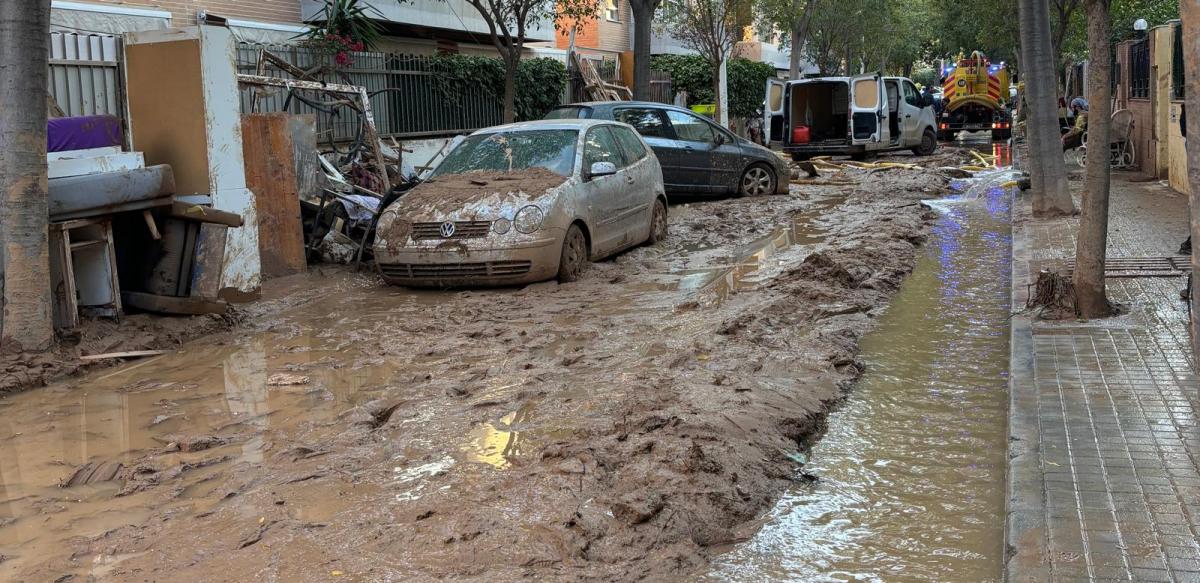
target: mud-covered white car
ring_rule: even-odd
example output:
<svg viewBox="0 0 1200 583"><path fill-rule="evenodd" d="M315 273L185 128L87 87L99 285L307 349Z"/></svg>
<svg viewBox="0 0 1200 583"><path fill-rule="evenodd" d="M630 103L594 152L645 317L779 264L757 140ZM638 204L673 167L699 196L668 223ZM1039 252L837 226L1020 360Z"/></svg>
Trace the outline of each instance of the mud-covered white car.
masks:
<svg viewBox="0 0 1200 583"><path fill-rule="evenodd" d="M646 242L655 243L667 234L667 204L659 161L634 130L626 124L599 120L552 120L505 125L477 131L455 148L429 178L384 211L376 230L375 255L379 271L388 283L412 286L509 285L557 278L564 283L578 278L586 263Z"/></svg>

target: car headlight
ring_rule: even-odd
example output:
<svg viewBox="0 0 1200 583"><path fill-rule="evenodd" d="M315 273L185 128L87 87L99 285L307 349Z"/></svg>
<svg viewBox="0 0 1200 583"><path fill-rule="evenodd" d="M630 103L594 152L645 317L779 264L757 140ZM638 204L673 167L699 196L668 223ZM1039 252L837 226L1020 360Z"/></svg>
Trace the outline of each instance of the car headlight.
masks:
<svg viewBox="0 0 1200 583"><path fill-rule="evenodd" d="M397 213L390 211L385 211L380 217L376 226L376 230L380 232L387 232L393 227L394 223L398 217Z"/></svg>
<svg viewBox="0 0 1200 583"><path fill-rule="evenodd" d="M397 212L387 211L380 218L376 226L376 232L386 239L394 240L402 245L407 243L412 227L411 222L405 219L400 218Z"/></svg>
<svg viewBox="0 0 1200 583"><path fill-rule="evenodd" d="M509 232L512 225L508 219L502 217L494 221L492 225L492 228L495 233L499 235L503 235Z"/></svg>
<svg viewBox="0 0 1200 583"><path fill-rule="evenodd" d="M521 209L516 215L513 222L516 229L519 233L527 234L535 232L541 228L543 220L543 213L537 206L529 205Z"/></svg>

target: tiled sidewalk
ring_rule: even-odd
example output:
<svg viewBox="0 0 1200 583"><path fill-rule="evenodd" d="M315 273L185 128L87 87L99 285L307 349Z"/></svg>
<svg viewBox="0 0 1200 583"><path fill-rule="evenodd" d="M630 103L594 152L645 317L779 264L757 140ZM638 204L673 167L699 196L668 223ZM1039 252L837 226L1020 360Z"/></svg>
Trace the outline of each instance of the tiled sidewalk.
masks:
<svg viewBox="0 0 1200 583"><path fill-rule="evenodd" d="M1196 417L1200 388L1191 367L1186 306L1177 296L1186 281L1181 277L1109 278L1109 298L1132 308L1125 316L1096 322L1033 322L1027 314L1014 317L1011 389L1008 547L1007 578L1013 581L1200 581L1200 427ZM1187 199L1156 184L1131 184L1116 174L1112 196L1109 257L1172 256L1186 235ZM1034 221L1029 217L1027 196L1022 196L1014 210L1013 306L1024 306L1031 262L1073 256L1077 219Z"/></svg>

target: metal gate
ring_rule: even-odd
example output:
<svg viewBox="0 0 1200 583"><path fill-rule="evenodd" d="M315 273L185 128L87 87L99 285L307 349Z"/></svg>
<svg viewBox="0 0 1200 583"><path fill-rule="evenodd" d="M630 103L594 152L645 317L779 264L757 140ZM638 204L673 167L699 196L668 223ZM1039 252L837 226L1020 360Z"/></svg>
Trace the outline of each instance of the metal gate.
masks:
<svg viewBox="0 0 1200 583"><path fill-rule="evenodd" d="M112 115L124 118L124 93L120 70L122 55L121 39L108 35L51 32L49 91L67 116L99 115Z"/></svg>

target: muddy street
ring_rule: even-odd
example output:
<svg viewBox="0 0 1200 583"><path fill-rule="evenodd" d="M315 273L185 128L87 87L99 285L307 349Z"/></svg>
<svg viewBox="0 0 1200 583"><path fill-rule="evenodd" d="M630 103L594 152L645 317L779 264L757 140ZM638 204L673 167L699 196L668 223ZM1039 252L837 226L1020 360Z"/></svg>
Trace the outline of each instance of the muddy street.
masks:
<svg viewBox="0 0 1200 583"><path fill-rule="evenodd" d="M300 276L284 283L307 300L249 319L231 332L208 336L165 355L0 399L0 578L7 580L229 580L516 580L531 576L587 580L683 579L705 572L717 553L751 537L783 492L813 479L799 464L826 429L826 414L862 374L858 345L913 268L938 214L921 201L946 195L951 179L936 167L970 163L968 152L948 148L924 167L849 168L793 183L787 196L673 201L668 240L590 266L580 282L495 290L421 291L383 285L375 275Z"/></svg>

